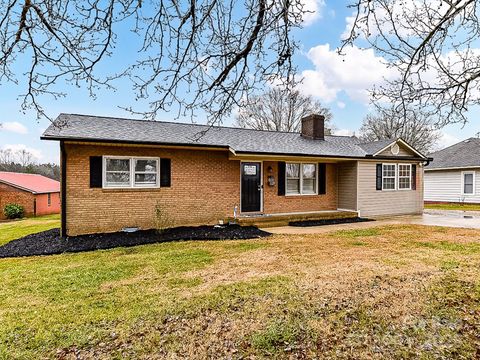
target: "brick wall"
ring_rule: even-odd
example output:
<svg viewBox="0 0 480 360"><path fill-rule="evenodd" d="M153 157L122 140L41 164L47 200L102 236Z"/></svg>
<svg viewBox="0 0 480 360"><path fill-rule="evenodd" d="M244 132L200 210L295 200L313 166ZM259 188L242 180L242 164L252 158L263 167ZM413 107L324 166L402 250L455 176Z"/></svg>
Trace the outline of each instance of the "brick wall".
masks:
<svg viewBox="0 0 480 360"><path fill-rule="evenodd" d="M30 193L8 185L0 183L0 219L5 219L3 211L5 205L11 203L16 203L21 205L24 207L26 216L32 216L34 209L34 195Z"/></svg>
<svg viewBox="0 0 480 360"><path fill-rule="evenodd" d="M337 193L336 164L327 164L326 169L327 179L325 195L313 195L291 196L278 196L278 162L269 162L265 161L263 165L264 167L264 213L271 213L308 212L310 211L337 210ZM268 186L267 178L269 174L268 169L270 166L273 170L272 174L275 177L276 183L274 187Z"/></svg>
<svg viewBox="0 0 480 360"><path fill-rule="evenodd" d="M66 144L67 158L67 232L70 236L86 233L117 231L125 227L134 226L147 229L154 227L154 210L157 202L163 207L176 226L214 223L233 215L234 206L240 204L240 161L228 159L228 153L223 151L165 149L150 147L140 147L113 145L109 146L99 145ZM104 155L137 156L147 156L171 158L172 186L155 189L102 189L89 187L89 157ZM264 213L275 213L332 210L337 208L336 168L334 163L327 165L327 194L308 196L277 196L277 185L271 188L267 184L267 169L270 165L277 180L277 162L264 162Z"/></svg>
<svg viewBox="0 0 480 360"><path fill-rule="evenodd" d="M239 205L240 199L239 187L240 175L239 161L228 160L228 152L218 151L166 149L147 147L107 146L66 144L67 160L67 234L71 235L100 232L117 231L124 227L135 226L142 228L153 228L155 205L159 202L176 225L213 223L232 215L234 206ZM171 188L163 187L156 189L107 189L89 188L89 157L104 155L147 156L171 158Z"/></svg>
<svg viewBox="0 0 480 360"><path fill-rule="evenodd" d="M44 215L60 213L60 193L50 193L51 199L50 206L48 203L48 194L40 194L36 195L36 216Z"/></svg>

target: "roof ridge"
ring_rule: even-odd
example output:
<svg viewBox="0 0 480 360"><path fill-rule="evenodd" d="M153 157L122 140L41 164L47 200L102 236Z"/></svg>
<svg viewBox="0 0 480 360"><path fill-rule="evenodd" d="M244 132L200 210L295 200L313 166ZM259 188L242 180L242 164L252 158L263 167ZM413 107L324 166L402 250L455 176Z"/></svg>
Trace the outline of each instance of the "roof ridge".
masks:
<svg viewBox="0 0 480 360"><path fill-rule="evenodd" d="M431 153L429 155L437 154L444 151L449 149L455 146L464 144L465 143L468 141L474 140L476 141L480 141L480 139L479 138L471 137L457 142L444 148Z"/></svg>
<svg viewBox="0 0 480 360"><path fill-rule="evenodd" d="M160 120L142 119L137 119L122 117L106 116L86 114L70 113L60 113L59 116L63 115L72 116L91 117L109 119L115 120L134 121L143 122L158 123L162 123L178 125L197 126L201 127L216 128L230 129L262 132L273 133L281 133L296 134L300 134L300 132L287 131L277 130L267 130L247 128L237 127L233 126L219 125L214 125L191 123L181 122ZM328 134L324 136L333 137L344 137L349 138L356 137L353 135L338 135Z"/></svg>
<svg viewBox="0 0 480 360"><path fill-rule="evenodd" d="M48 177L41 174L33 173L20 172L6 171L0 171L0 173L17 174L23 175L40 176L44 177L49 179L51 178L48 178Z"/></svg>

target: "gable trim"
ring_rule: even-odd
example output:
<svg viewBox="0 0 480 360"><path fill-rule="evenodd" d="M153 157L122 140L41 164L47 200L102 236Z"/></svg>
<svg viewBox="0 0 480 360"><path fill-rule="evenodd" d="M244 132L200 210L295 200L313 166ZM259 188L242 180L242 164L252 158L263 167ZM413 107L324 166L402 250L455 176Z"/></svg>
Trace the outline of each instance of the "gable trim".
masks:
<svg viewBox="0 0 480 360"><path fill-rule="evenodd" d="M415 149L415 148L410 145L404 140L401 138L400 138L393 141L386 146L375 153L374 152L373 156L376 156L380 154L384 151L391 147L393 145L397 143L399 143L407 148L418 156L422 158L426 158L426 156L421 153Z"/></svg>

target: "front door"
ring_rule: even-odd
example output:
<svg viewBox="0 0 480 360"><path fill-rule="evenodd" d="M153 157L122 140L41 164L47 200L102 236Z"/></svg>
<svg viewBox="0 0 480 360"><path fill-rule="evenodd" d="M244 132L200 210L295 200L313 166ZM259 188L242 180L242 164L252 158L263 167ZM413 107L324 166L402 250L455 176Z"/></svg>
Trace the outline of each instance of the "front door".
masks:
<svg viewBox="0 0 480 360"><path fill-rule="evenodd" d="M241 212L257 212L261 211L261 193L262 189L261 174L261 163L257 162L241 162Z"/></svg>

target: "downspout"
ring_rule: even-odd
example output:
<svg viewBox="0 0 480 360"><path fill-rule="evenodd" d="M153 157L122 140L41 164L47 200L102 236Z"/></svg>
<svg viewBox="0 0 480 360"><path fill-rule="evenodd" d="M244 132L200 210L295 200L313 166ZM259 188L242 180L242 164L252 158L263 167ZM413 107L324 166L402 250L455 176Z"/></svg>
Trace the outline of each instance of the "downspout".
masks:
<svg viewBox="0 0 480 360"><path fill-rule="evenodd" d="M61 237L66 239L67 235L67 231L66 226L67 221L66 216L67 213L66 208L67 205L66 200L66 181L67 175L66 177L67 167L67 156L65 148L64 141L60 141L61 166Z"/></svg>

